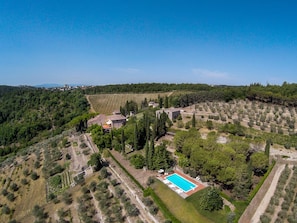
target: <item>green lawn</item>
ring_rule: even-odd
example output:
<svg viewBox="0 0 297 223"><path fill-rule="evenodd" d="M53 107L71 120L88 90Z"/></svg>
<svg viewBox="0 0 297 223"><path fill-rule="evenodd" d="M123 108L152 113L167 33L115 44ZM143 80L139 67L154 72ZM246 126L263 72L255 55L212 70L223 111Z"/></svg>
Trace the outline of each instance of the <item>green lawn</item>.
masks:
<svg viewBox="0 0 297 223"><path fill-rule="evenodd" d="M220 223L227 222L227 216L230 211L230 209L227 205L223 210L217 211L213 211L213 212L202 210L200 207L200 201L203 194L204 193L208 190L208 188L204 188L206 189L199 191L196 193L185 199L187 201L192 204L199 213L212 221L216 223Z"/></svg>
<svg viewBox="0 0 297 223"><path fill-rule="evenodd" d="M204 216L200 214L194 206L193 203L186 200L182 198L177 194L166 186L166 185L161 182L157 180L154 184L153 188L155 192L164 203L172 214L181 222L186 223L210 223L214 222L208 219Z"/></svg>

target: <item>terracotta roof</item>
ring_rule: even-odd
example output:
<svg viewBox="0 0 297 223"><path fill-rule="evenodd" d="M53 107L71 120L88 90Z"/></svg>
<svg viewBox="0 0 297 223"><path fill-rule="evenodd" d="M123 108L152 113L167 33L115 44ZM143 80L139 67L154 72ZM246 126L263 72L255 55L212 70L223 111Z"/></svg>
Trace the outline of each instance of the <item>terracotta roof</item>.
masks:
<svg viewBox="0 0 297 223"><path fill-rule="evenodd" d="M107 120L108 119L112 121L121 120L126 120L126 117L122 115L109 115L111 116L107 116Z"/></svg>

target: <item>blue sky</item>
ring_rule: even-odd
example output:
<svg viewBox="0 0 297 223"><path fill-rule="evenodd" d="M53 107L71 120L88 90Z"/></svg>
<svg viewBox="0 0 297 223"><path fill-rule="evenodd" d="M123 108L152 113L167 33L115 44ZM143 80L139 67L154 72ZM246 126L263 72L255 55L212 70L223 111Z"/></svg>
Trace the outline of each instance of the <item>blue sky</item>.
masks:
<svg viewBox="0 0 297 223"><path fill-rule="evenodd" d="M259 1L251 0L247 1L209 0L202 1L148 0L129 1L103 0L92 1L60 0L0 0L0 84L11 85L35 85L47 83L101 85L123 83L157 82L180 83L197 83L239 85L247 85L255 82L265 84L281 84L285 81L290 83L297 82L297 3L293 1Z"/></svg>

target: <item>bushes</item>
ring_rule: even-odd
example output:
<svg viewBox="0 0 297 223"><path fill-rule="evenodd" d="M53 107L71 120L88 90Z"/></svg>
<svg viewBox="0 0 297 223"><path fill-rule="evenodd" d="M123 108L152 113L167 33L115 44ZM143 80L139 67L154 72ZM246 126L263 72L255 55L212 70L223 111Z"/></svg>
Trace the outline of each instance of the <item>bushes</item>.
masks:
<svg viewBox="0 0 297 223"><path fill-rule="evenodd" d="M200 202L200 207L204 210L213 211L222 209L223 205L223 201L221 197L220 196L219 192L214 188L208 188L210 189L205 189Z"/></svg>
<svg viewBox="0 0 297 223"><path fill-rule="evenodd" d="M1 213L4 214L9 215L11 211L12 210L8 207L10 206L7 206L5 203L2 208Z"/></svg>
<svg viewBox="0 0 297 223"><path fill-rule="evenodd" d="M145 165L145 160L144 156L143 156L140 154L136 154L132 156L131 155L130 160L131 164L137 169L142 169Z"/></svg>
<svg viewBox="0 0 297 223"><path fill-rule="evenodd" d="M37 173L33 171L31 174L31 179L33 180L37 180L39 177Z"/></svg>
<svg viewBox="0 0 297 223"><path fill-rule="evenodd" d="M73 201L70 193L66 192L63 194L62 200L63 198L64 203L68 205L72 204Z"/></svg>

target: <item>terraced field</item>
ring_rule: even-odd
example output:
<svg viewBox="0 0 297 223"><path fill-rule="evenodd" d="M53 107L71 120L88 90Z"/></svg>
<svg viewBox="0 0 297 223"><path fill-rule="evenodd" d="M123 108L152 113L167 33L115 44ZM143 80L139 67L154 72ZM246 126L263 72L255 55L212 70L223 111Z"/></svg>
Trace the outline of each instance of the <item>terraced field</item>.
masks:
<svg viewBox="0 0 297 223"><path fill-rule="evenodd" d="M126 102L132 100L136 102L140 106L141 103L146 97L147 101L153 100L157 100L158 96L163 97L168 96L172 93L170 92L167 92L163 93L157 93L135 94L104 94L88 95L86 96L88 100L91 105L91 111L94 112L106 114L110 114L115 110L119 110L120 106L124 106Z"/></svg>

